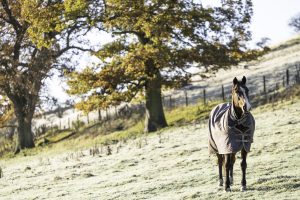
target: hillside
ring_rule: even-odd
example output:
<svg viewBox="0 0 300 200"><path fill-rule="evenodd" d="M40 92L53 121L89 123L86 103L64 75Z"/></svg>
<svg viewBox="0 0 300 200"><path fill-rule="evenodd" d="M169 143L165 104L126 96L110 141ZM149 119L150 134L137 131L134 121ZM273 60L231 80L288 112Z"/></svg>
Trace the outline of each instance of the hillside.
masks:
<svg viewBox="0 0 300 200"><path fill-rule="evenodd" d="M84 149L61 154L51 154L43 153L39 155L20 157L6 161L2 160L0 164L3 169L4 177L0 179L0 199L7 199L123 199L224 199L228 198L251 199L298 199L300 195L300 122L299 115L300 101L298 97L296 100L262 106L253 110L253 114L256 120L257 127L251 152L248 158L248 167L247 178L249 191L243 193L239 191L241 173L238 160L235 166L235 183L230 194L224 192L217 187L217 173L216 158L208 156L207 143L208 130L205 122L169 129L156 134L140 137L110 146L112 154L108 156L106 146L95 155L91 155L88 149Z"/></svg>
<svg viewBox="0 0 300 200"><path fill-rule="evenodd" d="M83 126L81 128L47 132L46 137L42 136L35 142L40 146L32 150L26 150L16 156L9 154L0 159L0 166L3 172L3 176L0 180L0 199L173 199L225 199L229 198L254 199L299 199L300 193L300 120L299 116L300 106L300 90L299 85L294 87L282 87L287 68L290 73L290 85L295 83L295 72L300 69L300 37L275 47L267 54L258 60L226 70L221 70L209 79L204 79L194 76L192 85L186 88L189 102L198 104L169 109L166 102L166 116L170 127L149 135L142 134L142 116L137 114L128 120L120 119ZM247 174L248 191L244 193L239 192L241 172L239 164L240 158L235 165L235 182L232 193L226 194L217 187L217 173L216 158L208 156L207 141L208 128L206 124L209 110L220 101L220 86L224 85L226 93L230 94L229 89L234 76L240 77L246 75L252 97L258 101L257 106L253 111L257 126L252 150L248 158L248 170ZM64 112L63 118L58 118L56 113L38 118L34 121L36 128L42 124L66 127L75 120L87 121L87 116L71 109ZM164 92L165 96L172 95L173 101L184 106L184 89ZM267 79L268 98L261 94L263 89L262 82L263 74ZM202 104L203 89L207 90L207 99L213 101L205 105ZM96 113L91 113L88 119L92 122L98 117ZM278 86L277 91L272 92ZM108 112L114 113L114 109Z"/></svg>

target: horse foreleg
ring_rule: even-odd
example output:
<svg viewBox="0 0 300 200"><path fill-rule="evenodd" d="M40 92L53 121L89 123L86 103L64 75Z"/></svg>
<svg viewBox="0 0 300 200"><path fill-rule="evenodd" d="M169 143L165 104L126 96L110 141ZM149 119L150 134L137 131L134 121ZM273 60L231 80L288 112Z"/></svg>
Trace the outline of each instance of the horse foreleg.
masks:
<svg viewBox="0 0 300 200"><path fill-rule="evenodd" d="M232 154L231 157L231 165L229 174L230 184L231 185L233 185L233 167L236 159L235 154Z"/></svg>
<svg viewBox="0 0 300 200"><path fill-rule="evenodd" d="M231 191L230 186L230 176L229 176L230 174L229 173L231 168L232 162L231 154L227 154L223 155L225 156L225 190L226 192L230 192Z"/></svg>
<svg viewBox="0 0 300 200"><path fill-rule="evenodd" d="M241 183L242 187L241 186L241 191L245 191L246 189L246 175L247 161L246 163L247 152L243 149L242 148L241 155L242 159L241 163L242 175L242 179Z"/></svg>
<svg viewBox="0 0 300 200"><path fill-rule="evenodd" d="M223 156L221 154L217 154L218 162L219 177L219 186L222 187L223 185L223 179L222 172L223 160Z"/></svg>

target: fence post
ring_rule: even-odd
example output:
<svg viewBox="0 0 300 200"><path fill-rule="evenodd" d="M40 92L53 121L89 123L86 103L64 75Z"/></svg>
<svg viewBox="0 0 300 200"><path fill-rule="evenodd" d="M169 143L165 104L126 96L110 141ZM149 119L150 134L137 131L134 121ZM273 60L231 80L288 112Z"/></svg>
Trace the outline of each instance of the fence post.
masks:
<svg viewBox="0 0 300 200"><path fill-rule="evenodd" d="M224 89L224 85L222 85L222 98L224 102L225 100L225 94Z"/></svg>
<svg viewBox="0 0 300 200"><path fill-rule="evenodd" d="M108 112L108 108L106 106L106 120L109 120Z"/></svg>
<svg viewBox="0 0 300 200"><path fill-rule="evenodd" d="M276 83L276 91L280 90L279 89L279 83Z"/></svg>
<svg viewBox="0 0 300 200"><path fill-rule="evenodd" d="M285 80L284 75L282 79L283 87L285 87Z"/></svg>
<svg viewBox="0 0 300 200"><path fill-rule="evenodd" d="M98 109L98 121L101 121L102 117L101 115L101 111L102 110Z"/></svg>
<svg viewBox="0 0 300 200"><path fill-rule="evenodd" d="M185 103L187 107L188 105L188 99L187 92L188 91L184 90L185 98Z"/></svg>
<svg viewBox="0 0 300 200"><path fill-rule="evenodd" d="M169 99L169 104L171 110L172 107L172 98L170 94Z"/></svg>
<svg viewBox="0 0 300 200"><path fill-rule="evenodd" d="M264 75L263 77L263 91L265 95L266 93L266 79Z"/></svg>
<svg viewBox="0 0 300 200"><path fill-rule="evenodd" d="M76 123L78 128L79 126L79 114L77 114L77 122Z"/></svg>
<svg viewBox="0 0 300 200"><path fill-rule="evenodd" d="M299 72L300 70L297 70L296 81L297 85L298 84L300 83L300 77Z"/></svg>
<svg viewBox="0 0 300 200"><path fill-rule="evenodd" d="M204 106L206 103L206 91L207 90L203 89L203 100Z"/></svg>
<svg viewBox="0 0 300 200"><path fill-rule="evenodd" d="M87 113L87 124L89 124L89 113Z"/></svg>
<svg viewBox="0 0 300 200"><path fill-rule="evenodd" d="M162 97L162 105L165 106L165 100L163 94Z"/></svg>
<svg viewBox="0 0 300 200"><path fill-rule="evenodd" d="M289 86L289 70L287 68L286 73L286 86Z"/></svg>
<svg viewBox="0 0 300 200"><path fill-rule="evenodd" d="M115 106L115 118L119 117L118 116L117 106Z"/></svg>

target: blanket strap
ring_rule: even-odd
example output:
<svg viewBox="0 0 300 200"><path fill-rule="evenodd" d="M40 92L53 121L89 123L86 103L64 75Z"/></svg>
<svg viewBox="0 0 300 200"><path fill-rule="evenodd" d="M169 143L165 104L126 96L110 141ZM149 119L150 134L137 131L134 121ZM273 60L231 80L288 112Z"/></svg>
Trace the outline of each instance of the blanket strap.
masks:
<svg viewBox="0 0 300 200"><path fill-rule="evenodd" d="M245 134L241 135L242 137L242 139L240 140L235 140L238 142L244 142L242 143L246 142L250 142L250 140L246 140L245 137L246 136L248 135L243 135Z"/></svg>
<svg viewBox="0 0 300 200"><path fill-rule="evenodd" d="M240 134L241 137L242 135L242 139L241 140L239 139L235 140L238 142L243 142L241 143L248 142L252 142L244 137L250 136L246 134Z"/></svg>

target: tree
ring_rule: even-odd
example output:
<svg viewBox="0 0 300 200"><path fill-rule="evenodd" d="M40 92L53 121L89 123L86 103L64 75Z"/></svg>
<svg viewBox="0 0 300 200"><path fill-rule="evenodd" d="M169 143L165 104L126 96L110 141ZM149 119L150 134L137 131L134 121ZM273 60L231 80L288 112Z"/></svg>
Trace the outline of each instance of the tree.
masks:
<svg viewBox="0 0 300 200"><path fill-rule="evenodd" d="M288 25L293 28L296 32L300 32L300 13L297 14L297 15L291 18Z"/></svg>
<svg viewBox="0 0 300 200"><path fill-rule="evenodd" d="M100 50L93 54L101 60L101 64L89 67L80 72L75 72L69 75L69 94L82 96L83 101L76 106L84 110L91 110L125 101L129 101L139 93L144 93L146 109L145 131L150 132L166 126L167 124L163 110L161 93L162 87L175 87L181 82L189 79L191 75L185 71L195 62L204 66L208 66L213 70L222 67L227 67L248 59L251 54L246 48L246 42L250 40L251 35L248 30L252 12L252 0L239 0L235 1L229 0L221 1L220 6L212 7L206 7L191 0L147 0L127 1L105 0L105 14L99 18L94 18L92 25L111 34L115 37L114 41L103 46Z"/></svg>
<svg viewBox="0 0 300 200"><path fill-rule="evenodd" d="M261 41L256 42L256 46L260 48L262 50L258 53L262 53L260 54L262 55L267 52L271 50L269 46L268 45L269 41L270 43L270 38L266 37L264 37L259 40Z"/></svg>
<svg viewBox="0 0 300 200"><path fill-rule="evenodd" d="M81 24L76 21L69 21L68 26L65 25L67 21L66 17L59 17L65 14L63 1L46 1L26 0L22 1L12 0L0 0L0 93L8 97L12 103L14 112L18 123L18 134L16 148L16 154L22 149L34 147L34 140L31 128L31 124L37 102L38 102L40 90L43 84L43 80L51 75L50 70L61 68L59 58L70 49L74 49L85 50L81 48L74 46L71 42L73 35L80 31Z"/></svg>

